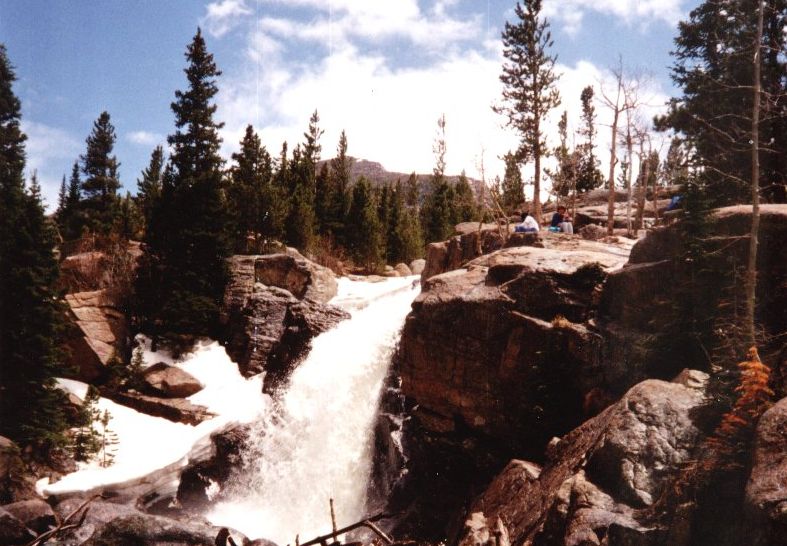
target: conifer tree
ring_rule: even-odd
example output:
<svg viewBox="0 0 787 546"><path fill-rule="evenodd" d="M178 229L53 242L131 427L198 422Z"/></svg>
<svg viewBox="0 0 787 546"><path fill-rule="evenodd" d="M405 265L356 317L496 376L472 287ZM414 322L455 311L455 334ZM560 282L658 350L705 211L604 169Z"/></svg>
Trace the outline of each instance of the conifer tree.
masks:
<svg viewBox="0 0 787 546"><path fill-rule="evenodd" d="M228 276L226 260L229 250L225 229L227 215L222 193L222 161L219 155L220 139L217 131L223 126L213 119L217 106L212 102L217 92L216 78L221 74L207 48L199 28L185 54L189 65L184 71L189 83L187 91L176 91L176 100L171 106L175 116L176 132L167 138L172 150L170 160L172 168L164 179L160 204L154 211L145 240L145 255L139 277L138 288L144 329L161 338L177 352L188 349L196 336L216 336L219 310Z"/></svg>
<svg viewBox="0 0 787 546"><path fill-rule="evenodd" d="M599 161L595 154L595 141L596 133L595 122L596 118L595 107L593 103L594 95L594 90L592 86L587 86L582 91L580 97L582 108L581 118L582 122L579 132L580 136L584 138L584 142L580 145L578 150L579 154L578 169L576 183L577 192L582 193L601 187L604 183L604 177L599 168Z"/></svg>
<svg viewBox="0 0 787 546"><path fill-rule="evenodd" d="M386 256L388 263L394 264L402 262L409 263L422 255L423 242L420 230L420 223L417 218L417 214L415 210L407 207L405 200L406 189L402 186L401 182L398 182L391 196L391 205L389 215L389 221L386 231L387 240L386 245Z"/></svg>
<svg viewBox="0 0 787 546"><path fill-rule="evenodd" d="M63 209L57 216L57 221L61 236L66 241L72 241L78 238L81 234L81 226L84 225L81 203L81 182L79 174L79 164L75 162L69 179L67 192Z"/></svg>
<svg viewBox="0 0 787 546"><path fill-rule="evenodd" d="M314 180L311 175L313 171L310 159L304 153L300 145L296 145L289 163L288 181L290 190L289 197L289 213L286 224L286 235L287 243L303 250L310 250L312 245L316 220L314 205L315 194L314 189Z"/></svg>
<svg viewBox="0 0 787 546"><path fill-rule="evenodd" d="M454 224L471 221L478 219L479 214L478 207L474 194L464 170L463 169L453 189L454 197Z"/></svg>
<svg viewBox="0 0 787 546"><path fill-rule="evenodd" d="M352 201L348 217L348 232L350 239L350 251L354 260L368 271L372 272L377 271L384 262L384 241L378 215L377 207L371 185L367 179L362 177L353 185L352 196Z"/></svg>
<svg viewBox="0 0 787 546"><path fill-rule="evenodd" d="M326 213L326 221L327 229L333 234L340 245L347 246L346 221L351 201L351 175L353 158L347 154L348 142L344 129L340 135L335 158L331 160L330 183L332 194Z"/></svg>
<svg viewBox="0 0 787 546"><path fill-rule="evenodd" d="M503 179L500 184L501 200L501 204L505 210L510 213L514 211L521 206L524 200L524 184L521 173L519 163L514 153L510 152L504 155L505 166L505 170Z"/></svg>
<svg viewBox="0 0 787 546"><path fill-rule="evenodd" d="M55 387L54 378L59 365L56 341L62 318L56 297L57 264L54 258L54 232L44 213L39 191L26 192L23 174L25 163L24 135L20 129L21 105L12 88L15 76L4 45L0 44L0 434L24 445L30 445L38 449L37 455L46 455L49 449L62 443L65 424L60 405L63 396Z"/></svg>
<svg viewBox="0 0 787 546"><path fill-rule="evenodd" d="M446 123L444 114L437 121L438 129L433 148L435 156L435 165L430 186L431 190L427 196L421 211L421 221L426 242L432 242L445 240L453 234L455 215L454 206L454 190L448 182L445 175L446 162L445 158L446 152L445 129Z"/></svg>
<svg viewBox="0 0 787 546"><path fill-rule="evenodd" d="M505 61L500 79L504 86L502 104L494 107L495 111L506 116L508 125L519 133L522 142L515 155L519 163L534 161L534 206L532 212L537 221L541 220L540 186L541 168L541 158L547 151L542 128L542 124L551 109L560 103L559 93L555 85L559 77L554 71L556 57L547 52L553 44L547 20L541 17L541 0L524 0L523 5L518 2L514 8L518 21L514 23L506 22L502 35Z"/></svg>
<svg viewBox="0 0 787 546"><path fill-rule="evenodd" d="M157 205L161 196L162 186L163 169L165 164L163 147L160 145L153 149L148 166L141 173L141 177L137 181L137 202L146 226L150 222L154 209Z"/></svg>
<svg viewBox="0 0 787 546"><path fill-rule="evenodd" d="M84 198L81 206L84 210L86 227L96 233L107 234L111 230L117 211L118 199L117 194L120 184L118 177L118 170L119 164L116 157L112 153L116 139L115 130L110 121L110 116L105 110L94 123L92 133L86 138L86 153L80 157L82 165L82 173L86 176L81 185L81 191Z"/></svg>
<svg viewBox="0 0 787 546"><path fill-rule="evenodd" d="M60 186L58 194L58 203L55 215L56 218L60 216L63 212L66 206L68 194L66 179L65 175L63 175Z"/></svg>
<svg viewBox="0 0 787 546"><path fill-rule="evenodd" d="M270 190L272 174L272 159L251 125L248 125L244 136L240 144L240 151L232 155L235 164L230 170L230 184L228 190L228 198L232 224L231 231L234 237L234 246L237 251L243 252L256 251L260 237L266 237L265 220L270 211L271 199ZM247 242L250 238L253 242L252 249L247 248Z"/></svg>

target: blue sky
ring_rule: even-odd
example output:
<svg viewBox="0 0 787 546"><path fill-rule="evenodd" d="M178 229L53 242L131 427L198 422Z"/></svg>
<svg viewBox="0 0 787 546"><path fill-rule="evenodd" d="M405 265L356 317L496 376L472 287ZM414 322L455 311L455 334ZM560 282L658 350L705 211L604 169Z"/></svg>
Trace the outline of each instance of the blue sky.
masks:
<svg viewBox="0 0 787 546"><path fill-rule="evenodd" d="M300 142L312 110L319 109L324 129L323 156L331 157L342 129L347 131L350 155L378 161L391 170L428 172L433 164L432 144L438 117L445 112L448 172L478 176L482 160L488 179L503 171L499 156L515 145L516 137L501 126L502 119L489 108L500 94L501 32L505 21L512 18L514 2L509 0L124 0L101 2L85 0L0 0L0 41L5 43L19 79L15 89L23 102L23 126L28 135L28 167L38 171L47 201L54 204L60 180L84 149L84 142L101 110L109 111L118 136L116 147L122 183L132 192L154 146L174 129L170 107L176 89L184 88L184 50L200 24L221 70L218 119L225 122L223 152L226 158L235 150L247 122L254 124L274 156L284 140ZM673 91L667 72L677 22L696 4L697 0L544 0L543 10L551 22L564 104L555 113L556 118L565 107L573 124L579 114L579 92L584 85L609 86L609 69L622 57L626 68L650 75L641 92L648 118ZM607 112L599 102L599 123L603 124ZM602 156L606 130L599 126Z"/></svg>

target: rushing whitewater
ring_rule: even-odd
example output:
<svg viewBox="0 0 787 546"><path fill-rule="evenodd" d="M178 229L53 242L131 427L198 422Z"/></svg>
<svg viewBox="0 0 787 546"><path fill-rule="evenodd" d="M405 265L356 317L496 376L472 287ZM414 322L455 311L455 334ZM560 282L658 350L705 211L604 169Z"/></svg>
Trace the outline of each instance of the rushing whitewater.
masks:
<svg viewBox="0 0 787 546"><path fill-rule="evenodd" d="M369 283L340 279L338 296L331 302L351 312L351 318L313 340L311 352L293 373L288 384L255 426L252 444L246 458L247 472L231 487L231 500L218 504L207 517L215 524L233 527L250 536L271 539L282 545L294 542L296 533L304 540L330 531L329 499L334 498L338 527L363 518L367 487L372 465L372 434L382 388L401 327L418 290L416 276Z"/></svg>

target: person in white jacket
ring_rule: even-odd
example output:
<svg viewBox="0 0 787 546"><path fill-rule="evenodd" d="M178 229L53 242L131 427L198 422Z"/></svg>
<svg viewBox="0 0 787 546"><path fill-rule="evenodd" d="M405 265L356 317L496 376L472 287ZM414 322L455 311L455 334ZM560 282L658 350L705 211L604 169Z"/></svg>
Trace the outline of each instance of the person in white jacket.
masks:
<svg viewBox="0 0 787 546"><path fill-rule="evenodd" d="M531 233L540 231L540 227L537 221L531 216L530 216L528 211L524 211L521 215L522 222L515 226L515 232L520 232Z"/></svg>

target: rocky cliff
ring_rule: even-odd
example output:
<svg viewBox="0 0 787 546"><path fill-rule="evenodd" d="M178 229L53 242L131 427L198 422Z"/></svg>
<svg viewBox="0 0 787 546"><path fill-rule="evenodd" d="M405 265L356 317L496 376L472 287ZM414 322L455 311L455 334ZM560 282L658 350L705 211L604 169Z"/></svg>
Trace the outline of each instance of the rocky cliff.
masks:
<svg viewBox="0 0 787 546"><path fill-rule="evenodd" d="M647 406L663 406L663 410L643 418L649 435L678 426L673 417L682 412L686 431L691 428L684 415L703 397L695 387L643 382L652 379L672 380L686 363L657 354L650 341L675 319L675 302L681 295L678 279L685 278L687 265L676 224L652 231L632 248L623 241L592 242L560 235L542 234L534 246L490 249L491 253L468 259L485 241L467 247L475 249L452 260L444 260L452 244L461 250L464 234L446 243L437 268L427 260L422 289L405 324L396 364L401 381L402 404L407 415L403 437L408 460L406 478L400 481L393 496L394 507L405 510L397 530L435 539L460 535L469 504L513 458L534 461L514 470L516 487L545 480L533 465L543 465L550 477L553 468L568 465L574 469L546 488L555 493L573 479L561 506L549 501L537 510L526 503L517 510L537 513L543 538L550 516L566 529L577 524L570 515L575 498L592 498L590 516L604 522L594 539L567 541L573 544L647 544L603 537L645 532L648 524L635 519L630 510L646 507L658 493L658 467L672 473L696 440L696 429L684 450L668 437L667 444L636 447L642 457L639 462L627 457L623 444L597 452L590 444L577 449L580 466L569 464L570 452L546 449L551 437L595 437L587 431L598 425L607 444L622 425L617 412L631 411L632 392ZM783 241L787 239L787 206L767 204L762 210L759 256L758 318L770 335L784 334L787 321L787 262ZM726 269L745 262L751 208L733 207L716 211L710 219L712 234L708 241L711 263ZM504 532L486 512L483 521L475 516L476 540ZM502 522L514 545L522 543L527 533ZM761 510L778 527L777 503L767 501ZM603 410L629 391L626 408ZM663 528L650 535L655 544L667 543ZM542 544L563 544L553 537ZM531 487L523 498L536 495ZM680 412L669 404L682 403ZM668 452L668 462L657 459Z"/></svg>

